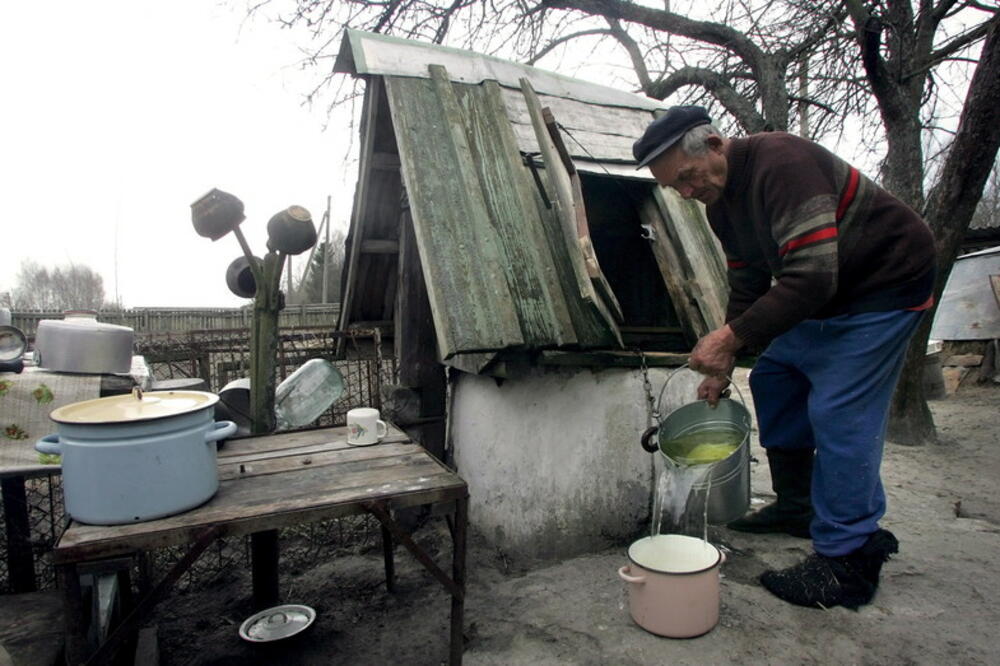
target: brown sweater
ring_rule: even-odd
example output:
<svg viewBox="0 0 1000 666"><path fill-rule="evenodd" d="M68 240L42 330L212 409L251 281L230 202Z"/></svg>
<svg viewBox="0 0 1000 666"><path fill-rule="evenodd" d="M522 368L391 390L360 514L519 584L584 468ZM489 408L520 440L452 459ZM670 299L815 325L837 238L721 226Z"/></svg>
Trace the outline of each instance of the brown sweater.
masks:
<svg viewBox="0 0 1000 666"><path fill-rule="evenodd" d="M932 293L934 274L934 245L932 233L918 214L842 160L813 142L786 133L772 132L729 141L728 174L723 196L708 208L708 218L725 251L731 292L726 318L735 333L749 346L760 347L805 319L820 319L842 314L917 308L926 302Z"/></svg>

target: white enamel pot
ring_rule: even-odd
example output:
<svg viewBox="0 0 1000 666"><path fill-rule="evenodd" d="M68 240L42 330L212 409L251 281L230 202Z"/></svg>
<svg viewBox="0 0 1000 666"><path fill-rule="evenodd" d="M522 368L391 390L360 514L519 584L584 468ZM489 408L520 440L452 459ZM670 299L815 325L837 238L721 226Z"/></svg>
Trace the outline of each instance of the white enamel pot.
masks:
<svg viewBox="0 0 1000 666"><path fill-rule="evenodd" d="M634 621L642 628L656 635L675 638L689 638L707 633L718 624L720 601L720 567L726 558L719 549L703 540L687 536L670 534L639 539L628 548L629 563L618 570L619 577L627 583L630 613Z"/></svg>
<svg viewBox="0 0 1000 666"><path fill-rule="evenodd" d="M66 511L77 521L90 524L111 525L145 521L179 513L197 506L211 498L218 489L217 441L235 434L236 426L232 421L214 421L214 408L219 396L199 391L165 391L116 396L66 405L52 412L51 417L58 425L58 433L41 438L34 446L39 452L62 455L63 488Z"/></svg>

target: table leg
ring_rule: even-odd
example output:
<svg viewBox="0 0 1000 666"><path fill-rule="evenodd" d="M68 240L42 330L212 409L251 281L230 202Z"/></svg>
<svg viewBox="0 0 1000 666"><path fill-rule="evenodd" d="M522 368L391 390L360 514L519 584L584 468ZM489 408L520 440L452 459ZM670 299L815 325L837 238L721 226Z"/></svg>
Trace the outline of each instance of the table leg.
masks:
<svg viewBox="0 0 1000 666"><path fill-rule="evenodd" d="M15 593L31 592L37 590L34 568L34 561L30 536L30 526L27 505L27 500L24 476L2 478L1 483L7 545L7 560L10 589Z"/></svg>
<svg viewBox="0 0 1000 666"><path fill-rule="evenodd" d="M85 609L78 571L74 564L56 566L56 573L63 596L63 603L65 634L65 663L69 666L76 666L85 662L89 655Z"/></svg>
<svg viewBox="0 0 1000 666"><path fill-rule="evenodd" d="M278 533L276 529L251 534L251 553L253 600L254 606L259 610L276 605L279 601L279 556Z"/></svg>
<svg viewBox="0 0 1000 666"><path fill-rule="evenodd" d="M453 534L453 572L452 579L462 592L461 596L453 594L451 608L450 664L456 666L461 665L464 648L464 637L463 633L464 619L464 600L466 580L466 546L468 511L468 497L456 500L455 520Z"/></svg>
<svg viewBox="0 0 1000 666"><path fill-rule="evenodd" d="M392 534L386 526L382 523L381 527L383 551L387 591L391 593L395 591L394 574L394 546Z"/></svg>

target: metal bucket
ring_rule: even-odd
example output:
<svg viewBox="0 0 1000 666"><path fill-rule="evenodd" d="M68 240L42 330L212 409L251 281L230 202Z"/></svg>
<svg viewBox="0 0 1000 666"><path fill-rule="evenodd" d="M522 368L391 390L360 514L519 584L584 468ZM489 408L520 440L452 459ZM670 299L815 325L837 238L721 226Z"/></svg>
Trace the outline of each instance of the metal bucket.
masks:
<svg viewBox="0 0 1000 666"><path fill-rule="evenodd" d="M642 436L642 448L652 453L659 451L669 466L678 466L677 459L685 459L687 451L670 449L679 437L702 431L733 430L743 435L740 444L729 456L713 464L713 468L704 481L693 487L688 503L704 504L707 495L707 519L710 524L725 524L744 515L750 506L750 491L749 446L751 427L751 416L737 387L732 384L741 400L722 398L714 409L704 399L683 405L661 419L659 425L649 428ZM652 437L658 433L658 443L652 443ZM663 389L659 395L662 401ZM671 373L668 383L675 373Z"/></svg>

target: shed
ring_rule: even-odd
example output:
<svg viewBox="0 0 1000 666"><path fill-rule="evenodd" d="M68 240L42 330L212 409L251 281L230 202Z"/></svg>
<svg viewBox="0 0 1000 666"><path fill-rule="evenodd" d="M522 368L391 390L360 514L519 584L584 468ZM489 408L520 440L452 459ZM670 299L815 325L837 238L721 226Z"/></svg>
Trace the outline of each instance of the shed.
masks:
<svg viewBox="0 0 1000 666"><path fill-rule="evenodd" d="M1000 246L964 255L956 259L950 274L937 311L931 332L931 339L947 341L991 340L1000 338Z"/></svg>
<svg viewBox="0 0 1000 666"><path fill-rule="evenodd" d="M471 485L471 521L514 553L566 555L634 530L647 516L652 466L637 441L648 420L645 367L678 366L698 337L723 323L726 274L720 249L697 202L686 202L636 169L630 147L661 107L655 100L480 54L360 31L346 31L334 70L365 79L359 175L347 245L341 300L341 328L378 326L393 333L402 384L417 396L425 446L453 459ZM447 417L450 447L444 450L442 417Z"/></svg>

